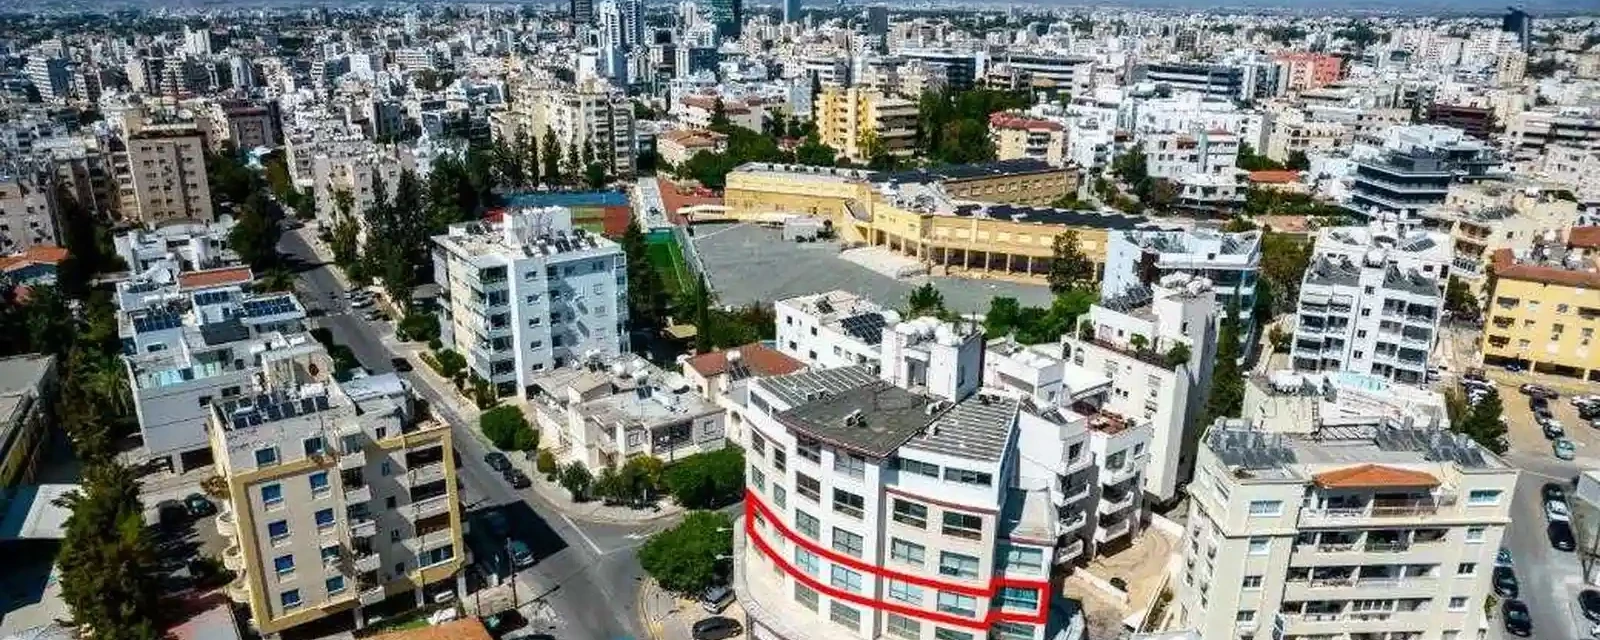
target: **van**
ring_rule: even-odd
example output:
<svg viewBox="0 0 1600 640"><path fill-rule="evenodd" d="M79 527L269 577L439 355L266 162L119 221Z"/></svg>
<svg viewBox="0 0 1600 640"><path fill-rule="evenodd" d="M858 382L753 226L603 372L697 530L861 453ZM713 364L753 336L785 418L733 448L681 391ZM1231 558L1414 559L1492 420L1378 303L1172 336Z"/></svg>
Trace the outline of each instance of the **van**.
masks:
<svg viewBox="0 0 1600 640"><path fill-rule="evenodd" d="M729 606L734 600L734 593L727 585L715 585L705 589L700 598L700 604L705 611L712 614L719 614Z"/></svg>

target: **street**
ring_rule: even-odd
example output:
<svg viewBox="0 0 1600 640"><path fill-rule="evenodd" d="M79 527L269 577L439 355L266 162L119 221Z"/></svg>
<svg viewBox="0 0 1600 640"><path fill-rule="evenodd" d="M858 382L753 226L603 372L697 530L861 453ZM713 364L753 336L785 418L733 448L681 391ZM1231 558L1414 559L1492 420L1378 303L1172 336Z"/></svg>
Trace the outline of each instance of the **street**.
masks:
<svg viewBox="0 0 1600 640"><path fill-rule="evenodd" d="M531 490L514 491L483 461L487 450L472 431L477 424L462 417L444 397L445 390L435 389L431 379L419 372L401 373L438 418L450 423L461 462L458 475L465 510L526 502L535 521L531 530L548 533L526 541L540 560L532 567L518 572L519 599L524 602L541 597L559 621L553 630L559 638L613 640L649 635L638 632L639 616L635 610L636 594L643 575L634 552L646 535L666 525L662 522L646 526L578 522L559 512ZM329 266L323 263L299 231L285 232L278 249L304 267L299 276L302 300L308 307L325 312L313 322L331 331L335 341L349 347L363 366L376 374L395 370L390 360L397 355L382 342L393 330L385 323L372 323L351 312L343 294L345 288Z"/></svg>

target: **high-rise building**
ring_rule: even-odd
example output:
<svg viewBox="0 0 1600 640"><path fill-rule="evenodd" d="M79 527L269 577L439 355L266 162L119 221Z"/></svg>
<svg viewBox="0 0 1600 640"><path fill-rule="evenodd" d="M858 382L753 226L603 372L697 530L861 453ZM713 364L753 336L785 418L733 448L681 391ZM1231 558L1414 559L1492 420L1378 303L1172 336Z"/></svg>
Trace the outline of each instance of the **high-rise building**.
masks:
<svg viewBox="0 0 1600 640"><path fill-rule="evenodd" d="M1387 129L1381 153L1376 157L1356 160L1356 171L1347 208L1367 220L1396 222L1407 227L1419 224L1421 210L1444 203L1453 182L1481 180L1496 177L1501 160L1496 150L1482 142L1468 137L1461 130L1435 125L1411 125Z"/></svg>
<svg viewBox="0 0 1600 640"><path fill-rule="evenodd" d="M1253 311L1261 254L1261 234L1257 231L1225 233L1207 229L1185 230L1147 229L1108 232L1105 268L1101 285L1101 299L1111 299L1131 289L1153 286L1172 273L1186 273L1208 278L1216 294L1219 313L1224 313L1231 306L1237 310L1240 326L1241 358L1247 358L1255 344Z"/></svg>
<svg viewBox="0 0 1600 640"><path fill-rule="evenodd" d="M785 23L799 23L802 19L802 0L784 0L783 9L783 19Z"/></svg>
<svg viewBox="0 0 1600 640"><path fill-rule="evenodd" d="M192 56L201 57L208 57L212 54L211 39L211 33L209 28L196 29L186 26L184 30L184 51Z"/></svg>
<svg viewBox="0 0 1600 640"><path fill-rule="evenodd" d="M207 178L205 159L206 145L205 134L192 123L148 125L131 134L126 144L126 164L117 168L122 189L122 213L125 218L149 225L177 220L208 221L215 218Z"/></svg>
<svg viewBox="0 0 1600 640"><path fill-rule="evenodd" d="M233 56L229 61L229 66L231 73L232 84L233 88L248 89L255 88L257 84L253 66L250 60L242 56Z"/></svg>
<svg viewBox="0 0 1600 640"><path fill-rule="evenodd" d="M742 0L709 0L708 18L716 27L718 36L723 39L736 40L742 36L743 11Z"/></svg>
<svg viewBox="0 0 1600 640"><path fill-rule="evenodd" d="M873 151L863 143L869 139L876 140L879 150L890 155L909 156L914 152L912 141L917 127L917 103L880 92L852 87L846 89L827 87L813 99L814 121L818 126L818 134L822 142L836 149L856 162L868 162Z"/></svg>
<svg viewBox="0 0 1600 640"><path fill-rule="evenodd" d="M464 356L470 371L494 384L500 396L522 395L536 375L575 363L612 359L627 350L626 259L617 243L573 225L571 210L560 207L507 211L499 223L463 223L450 226L448 233L433 237L436 282L449 294L440 315L441 343Z"/></svg>
<svg viewBox="0 0 1600 640"><path fill-rule="evenodd" d="M873 5L866 8L867 21L866 22L867 34L873 36L885 36L888 32L888 7L883 5Z"/></svg>
<svg viewBox="0 0 1600 640"><path fill-rule="evenodd" d="M644 0L620 0L620 5L622 20L623 43L629 47L641 47L648 44L645 37L646 26Z"/></svg>
<svg viewBox="0 0 1600 640"><path fill-rule="evenodd" d="M600 50L613 49L619 51L625 50L628 43L622 8L616 0L602 0L595 6L594 15L594 26L597 33Z"/></svg>
<svg viewBox="0 0 1600 640"><path fill-rule="evenodd" d="M1200 445L1194 481L1189 485L1189 510L1174 601L1179 625L1207 638L1399 637L1432 640L1475 637L1482 623L1492 570L1509 521L1518 471L1466 437L1451 432L1378 423L1306 426L1304 433L1269 433L1247 426L1243 420L1227 420L1210 427Z"/></svg>
<svg viewBox="0 0 1600 640"><path fill-rule="evenodd" d="M26 178L0 177L0 253L9 254L23 251L36 246L57 246L61 244L55 217L56 203L48 182L42 185Z"/></svg>
<svg viewBox="0 0 1600 640"><path fill-rule="evenodd" d="M592 22L594 15L594 8L593 0L568 0L569 8L568 17L571 22L576 25L584 25Z"/></svg>
<svg viewBox="0 0 1600 640"><path fill-rule="evenodd" d="M1506 13L1502 19L1502 31L1515 34L1523 50L1526 51L1530 44L1530 35L1533 19L1522 7L1508 7Z"/></svg>
<svg viewBox="0 0 1600 640"><path fill-rule="evenodd" d="M26 68L27 76L43 100L50 101L68 98L71 91L72 75L68 60L62 58L38 56L30 58Z"/></svg>

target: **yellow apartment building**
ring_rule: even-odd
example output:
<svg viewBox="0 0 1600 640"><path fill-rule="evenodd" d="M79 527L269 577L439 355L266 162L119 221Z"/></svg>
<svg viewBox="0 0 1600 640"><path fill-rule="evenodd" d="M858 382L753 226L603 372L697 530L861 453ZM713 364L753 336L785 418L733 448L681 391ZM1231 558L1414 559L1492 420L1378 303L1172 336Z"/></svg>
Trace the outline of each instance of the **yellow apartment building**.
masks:
<svg viewBox="0 0 1600 640"><path fill-rule="evenodd" d="M864 163L871 159L867 141L874 137L884 150L891 155L904 157L914 154L918 115L917 104L909 100L894 97L879 91L857 87L845 88L827 87L815 98L814 117L820 142L840 151L853 162Z"/></svg>
<svg viewBox="0 0 1600 640"><path fill-rule="evenodd" d="M1600 328L1600 273L1591 270L1597 266L1592 254L1584 259L1586 271L1568 268L1557 263L1544 264L1517 260L1510 249L1501 249L1493 255L1493 276L1481 346L1486 365L1518 363L1538 372L1560 375L1591 381L1600 381L1600 345L1596 345L1596 333Z"/></svg>

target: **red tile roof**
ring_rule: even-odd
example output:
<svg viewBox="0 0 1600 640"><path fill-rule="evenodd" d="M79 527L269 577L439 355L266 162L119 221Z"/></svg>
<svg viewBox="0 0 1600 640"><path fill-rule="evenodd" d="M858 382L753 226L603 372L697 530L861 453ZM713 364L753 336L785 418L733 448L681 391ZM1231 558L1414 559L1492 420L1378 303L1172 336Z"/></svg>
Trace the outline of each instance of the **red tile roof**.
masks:
<svg viewBox="0 0 1600 640"><path fill-rule="evenodd" d="M0 271L9 272L17 269L35 264L51 264L58 265L68 257L69 253L67 249L52 245L38 245L16 254L0 257Z"/></svg>
<svg viewBox="0 0 1600 640"><path fill-rule="evenodd" d="M1560 267L1518 263L1511 249L1504 248L1495 252L1491 260L1496 278L1552 284L1573 287L1600 289L1600 273L1568 269Z"/></svg>
<svg viewBox="0 0 1600 640"><path fill-rule="evenodd" d="M1600 226L1580 226L1570 228L1567 243L1568 247L1589 249L1600 248Z"/></svg>
<svg viewBox="0 0 1600 640"><path fill-rule="evenodd" d="M433 626L427 626L370 636L367 640L493 640L478 617L468 617Z"/></svg>
<svg viewBox="0 0 1600 640"><path fill-rule="evenodd" d="M180 289L185 290L205 288L235 284L245 284L253 281L253 274L249 266L239 266L181 273L179 277Z"/></svg>
<svg viewBox="0 0 1600 640"><path fill-rule="evenodd" d="M1262 170L1250 172L1248 177L1250 182L1264 184L1285 184L1298 182L1300 172L1289 170Z"/></svg>
<svg viewBox="0 0 1600 640"><path fill-rule="evenodd" d="M1059 123L1047 120L1030 118L1003 112L991 113L989 119L991 127L1014 129L1032 129L1061 130L1065 127Z"/></svg>
<svg viewBox="0 0 1600 640"><path fill-rule="evenodd" d="M803 363L774 349L769 348L759 343L751 343L737 348L700 354L689 359L686 364L704 377L712 377L723 374L728 369L728 354L737 350L741 362L754 374L758 376L784 375L803 369Z"/></svg>
<svg viewBox="0 0 1600 640"><path fill-rule="evenodd" d="M1432 475L1424 472L1372 464L1364 464L1316 474L1313 479L1315 483L1322 488L1366 488L1389 487L1437 487L1441 482Z"/></svg>

